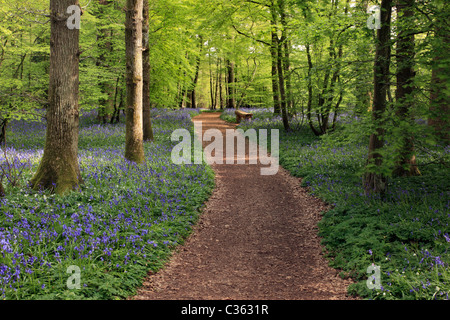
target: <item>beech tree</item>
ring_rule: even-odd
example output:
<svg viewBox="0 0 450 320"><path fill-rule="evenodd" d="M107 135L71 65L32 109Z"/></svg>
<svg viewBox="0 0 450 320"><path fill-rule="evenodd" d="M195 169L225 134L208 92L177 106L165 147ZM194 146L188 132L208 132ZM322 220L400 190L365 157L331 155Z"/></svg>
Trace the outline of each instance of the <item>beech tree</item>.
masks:
<svg viewBox="0 0 450 320"><path fill-rule="evenodd" d="M46 138L44 153L38 168L30 183L33 189L49 189L59 194L75 189L82 183L78 160L79 109L78 101L79 75L79 32L78 28L68 29L67 22L70 15L66 12L70 5L79 5L77 0L50 0L51 35L50 42L50 54L49 83L48 93L49 97L49 104L46 114L47 121Z"/></svg>
<svg viewBox="0 0 450 320"><path fill-rule="evenodd" d="M139 164L144 162L145 159L143 145L143 55L142 50L143 40L142 36L143 14L143 0L127 0L125 31L126 53L126 83L127 89L126 112L126 132L125 159Z"/></svg>

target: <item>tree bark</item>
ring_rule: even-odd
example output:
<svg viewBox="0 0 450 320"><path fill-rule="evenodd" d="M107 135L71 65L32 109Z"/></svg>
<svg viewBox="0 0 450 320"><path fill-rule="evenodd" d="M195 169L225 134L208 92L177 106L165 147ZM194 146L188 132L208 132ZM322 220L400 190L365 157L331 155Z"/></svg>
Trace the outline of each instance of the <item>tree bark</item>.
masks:
<svg viewBox="0 0 450 320"><path fill-rule="evenodd" d="M149 30L149 0L143 0L143 25L142 29L143 43L143 48L144 50L142 54L143 56L143 141L154 141L154 137L151 119L150 89L150 73L151 69L150 60Z"/></svg>
<svg viewBox="0 0 450 320"><path fill-rule="evenodd" d="M372 115L373 122L376 127L376 132L370 135L368 163L367 172L364 178L364 186L366 194L375 193L384 193L386 189L386 177L380 170L383 160L380 150L384 145L384 138L385 130L383 127L383 119L386 108L386 103L387 91L389 88L389 69L391 53L390 33L391 25L392 0L382 0L381 7L381 29L377 30L377 39L374 69L374 97Z"/></svg>
<svg viewBox="0 0 450 320"><path fill-rule="evenodd" d="M397 72L396 76L397 80L396 101L396 115L399 126L402 126L401 122L409 126L413 119L409 112L413 106L413 95L414 91L413 84L415 75L414 68L414 62L415 50L413 30L408 26L412 23L411 19L414 14L413 8L414 0L397 0L398 27L397 48ZM396 162L396 166L393 172L393 176L412 176L421 175L416 163L414 149L414 140L411 133L405 132L401 132L401 145L398 158Z"/></svg>
<svg viewBox="0 0 450 320"><path fill-rule="evenodd" d="M70 5L79 5L77 0L50 0L51 24L49 86L49 105L47 109L47 120L46 139L43 156L37 171L29 183L33 189L46 189L59 194L63 194L77 188L82 182L78 160L79 110L79 29L70 29L66 26L69 15L65 12Z"/></svg>
<svg viewBox="0 0 450 320"><path fill-rule="evenodd" d="M126 120L126 135L125 158L130 161L139 164L145 161L143 145L143 121L142 117L143 113L143 73L142 34L143 10L143 0L127 0L127 6L125 32L126 46L126 73L127 95Z"/></svg>

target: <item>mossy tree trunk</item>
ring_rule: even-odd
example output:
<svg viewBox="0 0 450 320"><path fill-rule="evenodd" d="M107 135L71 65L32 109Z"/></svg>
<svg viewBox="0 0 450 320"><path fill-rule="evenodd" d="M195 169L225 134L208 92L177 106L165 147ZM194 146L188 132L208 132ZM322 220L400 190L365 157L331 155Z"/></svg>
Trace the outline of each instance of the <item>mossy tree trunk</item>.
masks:
<svg viewBox="0 0 450 320"><path fill-rule="evenodd" d="M70 15L65 12L70 5L78 5L78 0L50 0L51 22L49 89L49 105L47 109L47 126L44 153L36 173L30 183L33 189L49 189L58 194L62 194L77 188L82 182L79 168L78 157L79 111L78 99L79 83L79 30L75 28L71 30L67 26L67 19Z"/></svg>
<svg viewBox="0 0 450 320"><path fill-rule="evenodd" d="M125 27L126 53L126 81L127 89L126 122L126 135L125 158L130 161L139 164L145 161L143 145L143 57L142 48L143 0L127 0L126 20Z"/></svg>

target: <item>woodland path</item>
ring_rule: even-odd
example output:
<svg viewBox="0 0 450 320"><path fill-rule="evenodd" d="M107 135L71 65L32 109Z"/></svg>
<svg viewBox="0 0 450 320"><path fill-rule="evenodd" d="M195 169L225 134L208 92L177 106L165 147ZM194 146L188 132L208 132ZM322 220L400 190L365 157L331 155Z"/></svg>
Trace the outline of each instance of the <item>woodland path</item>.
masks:
<svg viewBox="0 0 450 320"><path fill-rule="evenodd" d="M202 215L191 236L178 249L164 268L157 273L150 274L136 295L130 299L139 300L344 300L354 299L346 295L346 288L352 281L339 278L337 270L330 268L323 254L317 227L321 214L327 207L323 202L309 195L305 189L300 187L300 179L292 177L281 167L276 175L264 176L260 174L261 165L217 165L212 166L216 174L216 187L211 197L207 202ZM222 121L217 113L203 113L192 120L202 121L203 131L213 128L221 130L234 129L234 125Z"/></svg>

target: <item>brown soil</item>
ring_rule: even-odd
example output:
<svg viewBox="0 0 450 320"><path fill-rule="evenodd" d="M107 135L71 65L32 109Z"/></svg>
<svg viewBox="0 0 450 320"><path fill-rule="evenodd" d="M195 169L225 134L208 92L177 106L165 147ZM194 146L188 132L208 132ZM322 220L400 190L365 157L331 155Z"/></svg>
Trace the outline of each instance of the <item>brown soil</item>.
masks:
<svg viewBox="0 0 450 320"><path fill-rule="evenodd" d="M345 300L354 299L346 295L346 289L352 280L343 280L338 275L338 271L329 267L327 261L324 257L317 226L322 212L327 210L327 205L308 194L306 190L300 187L300 179L292 177L281 166L277 175L265 176L260 174L261 165L219 165L213 164L213 168L216 174L216 186L193 233L177 251L166 266L156 274L150 274L136 296L130 298L136 300L311 300ZM219 114L205 113L193 119L203 122L203 131L213 128L223 131L235 127L219 119Z"/></svg>

